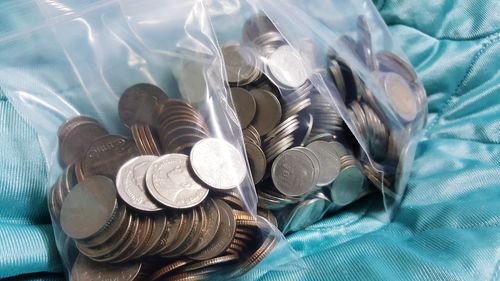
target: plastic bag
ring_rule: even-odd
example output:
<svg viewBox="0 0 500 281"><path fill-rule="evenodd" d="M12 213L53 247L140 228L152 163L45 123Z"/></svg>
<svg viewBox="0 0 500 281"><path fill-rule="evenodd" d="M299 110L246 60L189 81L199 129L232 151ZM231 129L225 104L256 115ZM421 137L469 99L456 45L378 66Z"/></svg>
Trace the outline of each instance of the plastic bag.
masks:
<svg viewBox="0 0 500 281"><path fill-rule="evenodd" d="M394 44L383 21L370 1L283 1L257 0L253 1L208 1L207 5L226 65L227 77L244 132L249 160L254 171L259 207L272 211L278 219L280 229L286 234L302 229L321 219L324 215L335 212L365 196L381 196L385 210L380 220L389 221L404 193L415 151L415 145L426 120L427 105L425 91L411 66ZM262 148L260 154L252 153L250 147ZM260 172L259 166L268 166Z"/></svg>
<svg viewBox="0 0 500 281"><path fill-rule="evenodd" d="M257 198L246 159L242 134L224 79L225 69L206 11L200 0L192 2L163 0L145 1L68 1L52 1L20 2L11 9L40 9L39 17L34 17L32 24L6 34L0 40L0 86L16 109L38 132L49 172L48 203L58 247L68 276L73 280L95 280L104 278L126 280L162 280L166 278L210 278L214 275L221 278L240 276L266 258L264 270L288 270L295 256L273 224L273 214L263 211L257 212ZM271 255L271 251L278 248L280 256Z"/></svg>

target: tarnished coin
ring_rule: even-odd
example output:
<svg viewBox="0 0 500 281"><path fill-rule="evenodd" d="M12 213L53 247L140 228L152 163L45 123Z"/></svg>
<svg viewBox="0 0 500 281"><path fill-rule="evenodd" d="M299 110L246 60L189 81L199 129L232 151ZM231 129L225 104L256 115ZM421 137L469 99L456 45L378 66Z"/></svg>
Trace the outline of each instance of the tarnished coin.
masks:
<svg viewBox="0 0 500 281"><path fill-rule="evenodd" d="M109 133L93 118L85 116L77 116L67 121L61 125L58 131L59 143L59 149L61 158L66 165L80 161L84 156L88 148L92 143L95 140Z"/></svg>
<svg viewBox="0 0 500 281"><path fill-rule="evenodd" d="M253 143L249 142L245 142L245 146L246 150L251 171L252 171L252 177L255 184L259 183L263 178L266 172L267 163L265 154L260 147Z"/></svg>
<svg viewBox="0 0 500 281"><path fill-rule="evenodd" d="M292 89L297 88L304 84L308 78L306 70L302 62L302 58L299 52L298 52L291 46L286 45L280 47L269 56L267 66L267 75L270 80L280 87L287 89Z"/></svg>
<svg viewBox="0 0 500 281"><path fill-rule="evenodd" d="M253 52L250 48L244 46L240 46L238 42L231 41L224 44L221 49L227 75L227 79L229 84L239 86L246 85L256 80L261 76L261 72L259 70L256 66L258 61Z"/></svg>
<svg viewBox="0 0 500 281"><path fill-rule="evenodd" d="M242 88L231 88L231 92L232 98L240 124L242 128L246 128L250 124L254 118L256 110L256 103L252 95L246 90Z"/></svg>
<svg viewBox="0 0 500 281"><path fill-rule="evenodd" d="M160 101L168 98L165 92L155 85L144 83L140 83L127 88L119 100L118 107L119 116L123 124L129 127L136 123L142 123L152 125L153 112Z"/></svg>
<svg viewBox="0 0 500 281"><path fill-rule="evenodd" d="M139 210L149 212L158 211L164 208L153 200L152 200L145 187L145 179L147 170L150 166L158 157L154 156L138 156L127 161L119 170L116 179L117 191L122 200L130 206Z"/></svg>
<svg viewBox="0 0 500 281"><path fill-rule="evenodd" d="M71 270L71 278L75 281L87 281L91 280L96 281L140 281L143 276L142 271L143 266L141 262L127 263L116 265L105 263L101 263L93 261L81 254L77 258Z"/></svg>
<svg viewBox="0 0 500 281"><path fill-rule="evenodd" d="M218 206L214 200L210 198L199 207L206 213L206 217L201 219L206 220L202 224L203 226L200 231L200 234L194 244L186 251L185 255L188 255L196 253L200 251L206 247L212 242L219 228L220 224L220 219L221 215Z"/></svg>
<svg viewBox="0 0 500 281"><path fill-rule="evenodd" d="M194 207L203 201L207 196L210 191L197 182L192 176L189 171L188 156L181 154L167 154L156 159L150 166L146 174L146 183L147 189L156 201L166 206L173 208L182 209Z"/></svg>
<svg viewBox="0 0 500 281"><path fill-rule="evenodd" d="M238 260L239 256L234 254L229 254L231 255L220 256L213 258L201 261L198 261L188 265L184 266L183 269L185 271L191 271L200 269L212 266L229 263L229 262L233 262Z"/></svg>
<svg viewBox="0 0 500 281"><path fill-rule="evenodd" d="M268 91L259 89L255 89L250 91L256 102L257 107L255 116L252 124L262 137L263 136L270 132L272 129L278 125L281 119L282 115L282 111L280 102L274 94Z"/></svg>
<svg viewBox="0 0 500 281"><path fill-rule="evenodd" d="M61 227L67 235L75 239L83 239L92 237L107 227L115 216L118 205L115 188L113 181L108 178L101 176L88 177L85 181L76 186L68 195L62 204L61 213Z"/></svg>
<svg viewBox="0 0 500 281"><path fill-rule="evenodd" d="M220 212L220 224L213 240L203 249L197 253L189 256L189 258L196 260L205 260L213 258L218 256L222 254L230 245L235 233L236 229L236 222L230 206L226 203L220 199L216 199L215 202Z"/></svg>
<svg viewBox="0 0 500 281"><path fill-rule="evenodd" d="M87 151L82 163L82 169L85 176L100 175L114 179L120 167L128 160L140 154L135 143L125 137L112 135L107 135L94 141Z"/></svg>
<svg viewBox="0 0 500 281"><path fill-rule="evenodd" d="M319 176L317 184L319 186L325 186L333 182L338 175L340 171L340 159L334 149L329 142L323 141L315 141L306 146L315 154L318 159L320 163Z"/></svg>
<svg viewBox="0 0 500 281"><path fill-rule="evenodd" d="M234 188L240 185L246 176L247 170L246 164L244 159L240 152L232 145L224 140L213 138L207 138L200 141L193 146L190 156L191 165L194 172L201 181L213 188L225 190Z"/></svg>
<svg viewBox="0 0 500 281"><path fill-rule="evenodd" d="M383 85L391 106L400 119L401 119L405 122L411 122L416 118L418 111L417 101L414 93L405 79L399 75L395 73L383 73Z"/></svg>
<svg viewBox="0 0 500 281"><path fill-rule="evenodd" d="M169 264L165 265L158 270L153 273L150 277L150 280L154 281L159 279L165 275L178 269L183 266L187 264L192 263L192 261L188 259L181 259Z"/></svg>
<svg viewBox="0 0 500 281"><path fill-rule="evenodd" d="M271 173L274 185L280 192L288 196L301 196L307 193L316 185L318 176L316 173L315 163L304 151L293 149L284 152L274 160L271 171Z"/></svg>
<svg viewBox="0 0 500 281"><path fill-rule="evenodd" d="M258 247L251 253L249 257L244 260L239 266L237 270L233 274L233 276L239 276L247 272L256 266L256 265L267 257L278 243L278 239L273 234L269 234L266 238L261 240Z"/></svg>

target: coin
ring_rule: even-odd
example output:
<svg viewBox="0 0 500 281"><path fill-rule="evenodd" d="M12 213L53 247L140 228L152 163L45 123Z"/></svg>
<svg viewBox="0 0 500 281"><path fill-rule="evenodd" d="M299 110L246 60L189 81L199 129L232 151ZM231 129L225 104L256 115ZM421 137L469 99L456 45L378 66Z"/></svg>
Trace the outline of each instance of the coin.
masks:
<svg viewBox="0 0 500 281"><path fill-rule="evenodd" d="M357 20L358 42L359 47L358 52L361 56L361 58L369 69L373 71L378 68L377 63L375 59L373 51L372 38L369 25L365 16L359 16Z"/></svg>
<svg viewBox="0 0 500 281"><path fill-rule="evenodd" d="M227 42L222 46L221 50L227 75L227 82L231 85L241 86L249 84L258 79L261 75L261 73L257 67L257 59L251 49L245 46L240 46L239 42L231 41L232 42Z"/></svg>
<svg viewBox="0 0 500 281"><path fill-rule="evenodd" d="M264 136L279 124L282 115L281 106L279 101L274 94L265 90L255 89L250 91L256 102L257 107L255 116L252 124L259 133L260 136Z"/></svg>
<svg viewBox="0 0 500 281"><path fill-rule="evenodd" d="M114 179L120 167L129 159L139 155L139 152L135 144L135 143L124 137L112 135L108 135L103 137L102 137L93 142L87 151L82 163L82 169L85 176L102 175Z"/></svg>
<svg viewBox="0 0 500 281"><path fill-rule="evenodd" d="M86 281L90 280L99 281L109 280L124 281L137 281L141 280L143 266L142 262L127 263L116 265L95 262L80 254L77 258L71 270L71 279L77 281Z"/></svg>
<svg viewBox="0 0 500 281"><path fill-rule="evenodd" d="M157 280L159 279L168 273L172 272L178 269L187 264L191 263L192 261L188 259L181 259L169 264L165 265L160 269L156 271L150 276L151 280Z"/></svg>
<svg viewBox="0 0 500 281"><path fill-rule="evenodd" d="M246 150L251 171L252 171L252 177L255 183L259 183L263 178L266 172L267 163L265 155L261 148L255 144L249 142L245 142L245 146Z"/></svg>
<svg viewBox="0 0 500 281"><path fill-rule="evenodd" d="M376 53L376 58L379 64L380 71L387 72L397 73L403 76L406 81L410 82L414 82L418 81L418 77L416 73L409 63L404 60L399 56L389 51L385 50L382 50Z"/></svg>
<svg viewBox="0 0 500 281"><path fill-rule="evenodd" d="M287 150L278 156L273 163L271 172L274 185L281 193L290 196L300 196L305 194L311 190L316 184L318 175L316 174L315 163L304 151L298 150Z"/></svg>
<svg viewBox="0 0 500 281"><path fill-rule="evenodd" d="M213 258L218 256L224 252L229 246L236 230L236 222L234 217L230 206L220 199L216 199L215 202L220 212L220 224L213 240L203 249L196 253L188 257L194 260L205 260Z"/></svg>
<svg viewBox="0 0 500 281"><path fill-rule="evenodd" d="M332 203L329 199L313 198L301 202L296 206L292 210L284 221L280 228L284 234L298 231L307 227L313 224L321 219L326 211L328 206Z"/></svg>
<svg viewBox="0 0 500 281"><path fill-rule="evenodd" d="M366 187L365 177L361 169L357 164L353 163L349 163L343 167L340 173L330 188L330 195L332 200L335 204L340 206L344 206L358 199L360 195L365 191Z"/></svg>
<svg viewBox="0 0 500 281"><path fill-rule="evenodd" d="M413 121L416 117L418 112L417 102L415 98L415 95L407 82L399 75L395 73L384 73L382 77L383 81L383 85L391 106L394 110L398 117L405 122L409 122Z"/></svg>
<svg viewBox="0 0 500 281"><path fill-rule="evenodd" d="M243 28L242 37L244 42L248 42L255 41L260 36L264 34L273 32L277 32L277 28L265 14L261 13L251 16L245 23Z"/></svg>
<svg viewBox="0 0 500 281"><path fill-rule="evenodd" d="M168 154L158 158L152 162L146 173L146 183L147 189L153 198L160 203L168 207L180 209L190 208L195 206L202 202L207 196L209 191L192 177L189 171L188 160L188 156L181 154Z"/></svg>
<svg viewBox="0 0 500 281"><path fill-rule="evenodd" d="M155 85L144 83L138 83L126 89L120 98L118 105L118 110L120 119L125 126L129 127L136 123L142 123L150 125L152 124L153 112L158 103L162 100L168 98L165 92Z"/></svg>
<svg viewBox="0 0 500 281"><path fill-rule="evenodd" d="M59 149L61 158L67 166L68 164L74 163L82 159L88 148L93 141L108 134L106 130L94 119L86 116L77 116L67 121L61 125L58 131L59 141Z"/></svg>
<svg viewBox="0 0 500 281"><path fill-rule="evenodd" d="M340 171L340 159L334 149L328 142L324 141L316 141L307 145L307 148L311 150L315 154L319 161L320 165L320 169L319 176L317 184L319 186L324 186L328 185L333 182L338 175Z"/></svg>
<svg viewBox="0 0 500 281"><path fill-rule="evenodd" d="M84 182L78 184L68 195L62 204L61 213L61 227L67 235L75 239L83 239L92 237L104 229L113 219L118 207L115 188L113 182L108 178L101 176L88 177Z"/></svg>
<svg viewBox="0 0 500 281"><path fill-rule="evenodd" d="M260 262L266 258L278 243L277 239L273 234L269 234L266 238L261 241L259 246L253 251L247 259L243 260L241 264L239 264L238 269L231 276L239 276L247 272Z"/></svg>
<svg viewBox="0 0 500 281"><path fill-rule="evenodd" d="M150 255L156 255L164 251L169 252L173 248L177 247L176 243L182 243L183 241L177 242L181 239L178 239L180 235L180 231L184 226L187 222L189 216L183 212L179 212L181 213L177 213L166 216L167 220L164 232L163 231L160 239L153 248L149 251Z"/></svg>
<svg viewBox="0 0 500 281"><path fill-rule="evenodd" d="M193 146L190 156L191 166L197 177L206 184L213 188L217 189L226 190L234 188L240 185L246 176L247 170L246 164L244 159L240 152L233 146L229 143L223 140L214 138L207 138L200 141Z"/></svg>
<svg viewBox="0 0 500 281"><path fill-rule="evenodd" d="M117 192L121 199L130 206L141 211L152 212L162 210L163 207L154 201L148 193L145 186L145 179L147 170L150 166L158 157L154 156L138 156L127 161L120 169L117 174L116 181Z"/></svg>
<svg viewBox="0 0 500 281"><path fill-rule="evenodd" d="M206 218L201 218L205 220L205 221L198 237L198 238L191 248L187 250L185 254L188 255L194 254L200 251L206 247L212 242L215 237L220 225L221 214L217 204L213 199L210 198L204 202L204 204L200 205L200 209L206 209Z"/></svg>
<svg viewBox="0 0 500 281"><path fill-rule="evenodd" d="M188 265L184 266L183 269L185 271L191 271L216 265L224 264L238 260L239 256L234 254L229 254L231 255L220 256L213 258L201 261L198 261Z"/></svg>
<svg viewBox="0 0 500 281"><path fill-rule="evenodd" d="M242 128L246 128L250 124L254 118L256 110L256 103L252 95L246 90L242 88L231 88L231 92L232 98L240 124Z"/></svg>
<svg viewBox="0 0 500 281"><path fill-rule="evenodd" d="M302 62L301 55L293 47L286 45L280 47L271 54L266 65L266 74L271 81L280 87L287 89L292 89L297 88L304 84L308 78L306 70Z"/></svg>

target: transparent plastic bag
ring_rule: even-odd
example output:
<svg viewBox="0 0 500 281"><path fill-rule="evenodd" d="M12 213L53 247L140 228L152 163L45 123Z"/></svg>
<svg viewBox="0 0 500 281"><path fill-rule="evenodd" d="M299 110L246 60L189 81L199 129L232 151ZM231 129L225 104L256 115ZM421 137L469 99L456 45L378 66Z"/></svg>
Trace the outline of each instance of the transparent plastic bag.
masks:
<svg viewBox="0 0 500 281"><path fill-rule="evenodd" d="M415 72L393 42L384 23L372 3L364 0L342 1L314 1L257 0L253 1L209 1L206 5L220 44L235 105L241 119L248 119L250 104L257 104L252 123L242 122L245 142L261 147L268 165L265 175L256 179L258 206L273 212L278 219L280 228L285 234L305 228L328 214L335 212L365 196L380 196L386 211L378 218L389 221L400 202L406 187L418 139L426 120L427 104L425 91ZM259 165L257 157L248 153L251 166ZM254 138L256 130L262 139ZM253 97L254 102L243 97Z"/></svg>
<svg viewBox="0 0 500 281"><path fill-rule="evenodd" d="M241 129L225 81L225 69L207 12L201 1L175 1L165 0L143 1L66 1L21 2L8 8L39 10L32 25L9 31L0 38L0 86L16 109L37 131L49 172L48 202L57 243L66 272L71 280L96 280L100 278L127 280L162 280L169 277L226 278L240 276L265 259L260 268L265 271L285 271L298 267L289 263L297 258L275 226L272 212L257 211L257 198L246 158Z"/></svg>

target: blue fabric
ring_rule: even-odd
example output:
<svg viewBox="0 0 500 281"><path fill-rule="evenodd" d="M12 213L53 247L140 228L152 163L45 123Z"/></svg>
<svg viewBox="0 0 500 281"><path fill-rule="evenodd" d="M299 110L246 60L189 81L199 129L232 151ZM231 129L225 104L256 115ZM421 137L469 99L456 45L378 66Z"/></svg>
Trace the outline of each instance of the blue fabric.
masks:
<svg viewBox="0 0 500 281"><path fill-rule="evenodd" d="M382 211L376 200L368 198L350 207L342 214L324 220L287 238L303 259L305 268L283 272L265 272L258 268L243 280L500 280L500 71L500 0L459 1L451 0L435 0L413 1L381 0L375 2L392 33L415 67L426 88L429 99L429 124L419 145L406 195L393 223L385 224L365 214ZM18 116L4 96L0 96L0 278L25 274L14 280L62 280L62 270L56 251L46 207L46 169L35 132ZM21 18L14 21L0 22L0 26L8 23L23 24ZM55 274L32 274L37 272L50 272Z"/></svg>

